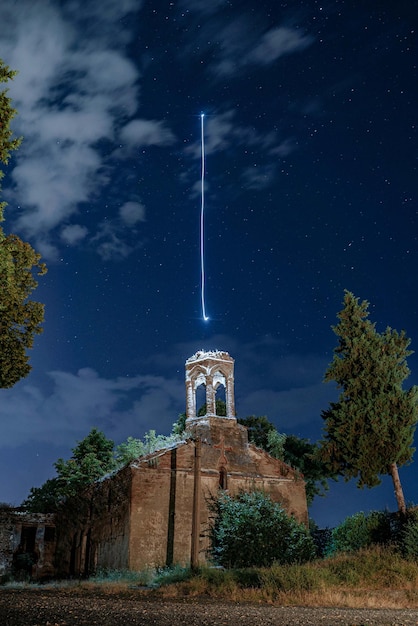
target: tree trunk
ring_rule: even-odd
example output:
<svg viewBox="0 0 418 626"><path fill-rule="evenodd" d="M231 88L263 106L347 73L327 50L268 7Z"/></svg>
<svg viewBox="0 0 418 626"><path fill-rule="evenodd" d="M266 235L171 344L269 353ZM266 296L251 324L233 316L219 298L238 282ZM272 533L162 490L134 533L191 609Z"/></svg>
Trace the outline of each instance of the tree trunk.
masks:
<svg viewBox="0 0 418 626"><path fill-rule="evenodd" d="M398 510L402 515L406 515L406 507L404 495L399 476L398 468L396 462L390 464L389 469L389 473L392 478L394 486L394 491L398 506Z"/></svg>

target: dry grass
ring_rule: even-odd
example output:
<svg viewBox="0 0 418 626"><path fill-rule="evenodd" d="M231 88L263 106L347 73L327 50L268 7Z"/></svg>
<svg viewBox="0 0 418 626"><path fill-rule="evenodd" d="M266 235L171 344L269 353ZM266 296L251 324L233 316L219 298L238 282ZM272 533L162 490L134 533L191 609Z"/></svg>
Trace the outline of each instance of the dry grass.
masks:
<svg viewBox="0 0 418 626"><path fill-rule="evenodd" d="M233 601L270 603L286 606L335 607L364 608L418 608L418 563L406 560L390 550L378 548L373 548L356 554L339 556L299 566L276 566L266 569L254 569L233 571L203 569L198 575L186 581L173 583L167 586L161 586L154 592L166 598L203 596Z"/></svg>
<svg viewBox="0 0 418 626"><path fill-rule="evenodd" d="M303 565L275 566L263 569L250 568L241 570L225 570L213 568L202 568L195 576L186 568L176 568L159 572L151 571L138 573L128 572L110 572L85 581L52 582L41 587L56 587L61 593L72 594L74 590L88 594L131 595L149 596L170 599L201 597L236 602L261 603L285 606L403 609L418 609L418 562L404 559L394 551L380 548L373 548L354 554L341 555Z"/></svg>

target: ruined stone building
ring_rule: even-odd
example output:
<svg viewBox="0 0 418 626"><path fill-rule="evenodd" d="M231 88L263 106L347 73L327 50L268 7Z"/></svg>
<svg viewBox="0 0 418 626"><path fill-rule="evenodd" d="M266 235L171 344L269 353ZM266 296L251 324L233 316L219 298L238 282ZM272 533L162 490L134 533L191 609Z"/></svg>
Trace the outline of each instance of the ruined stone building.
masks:
<svg viewBox="0 0 418 626"><path fill-rule="evenodd" d="M262 490L282 504L286 511L300 521L307 523L308 519L304 480L294 469L248 442L248 430L237 422L235 415L234 386L234 361L227 352L216 351L200 351L186 361L186 428L189 435L187 439L171 447L137 459L113 475L96 484L82 506L79 500L63 519L57 520L57 565L59 573L80 575L100 568L141 570L147 567L177 564L204 563L207 558L209 517L208 500L223 488L233 495L241 490ZM205 389L206 415L199 417L196 413L196 393L201 384ZM220 387L225 390L226 417L216 415L216 394Z"/></svg>
<svg viewBox="0 0 418 626"><path fill-rule="evenodd" d="M56 519L56 546L55 555L56 575L85 575L98 569L118 569L141 570L150 567L177 564L203 564L207 557L210 516L208 501L222 489L234 494L240 491L262 490L298 520L307 524L308 518L304 480L297 471L248 442L248 430L238 423L235 414L234 387L234 361L228 353L219 351L200 351L186 361L186 439L174 445L135 460L115 473L94 484L83 496L70 501ZM206 406L206 415L198 416L196 410L196 398L198 391L203 389ZM216 415L216 396L222 388L225 398L226 416Z"/></svg>

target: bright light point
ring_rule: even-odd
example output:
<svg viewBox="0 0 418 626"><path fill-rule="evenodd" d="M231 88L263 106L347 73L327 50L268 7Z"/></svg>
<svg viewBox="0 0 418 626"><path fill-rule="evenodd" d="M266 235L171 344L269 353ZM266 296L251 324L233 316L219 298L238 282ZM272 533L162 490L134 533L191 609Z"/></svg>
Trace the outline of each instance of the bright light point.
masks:
<svg viewBox="0 0 418 626"><path fill-rule="evenodd" d="M203 319L203 321L208 322L210 318L208 316L204 316Z"/></svg>
<svg viewBox="0 0 418 626"><path fill-rule="evenodd" d="M205 114L203 113L201 113L201 118L203 118Z"/></svg>

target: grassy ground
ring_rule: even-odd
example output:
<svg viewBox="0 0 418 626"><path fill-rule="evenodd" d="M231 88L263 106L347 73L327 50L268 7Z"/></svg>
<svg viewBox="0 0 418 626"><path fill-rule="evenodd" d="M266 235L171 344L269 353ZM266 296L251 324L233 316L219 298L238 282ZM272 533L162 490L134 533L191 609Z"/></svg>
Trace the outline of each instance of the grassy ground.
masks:
<svg viewBox="0 0 418 626"><path fill-rule="evenodd" d="M233 601L278 604L285 606L369 608L418 608L418 562L404 559L397 553L387 549L374 548L349 555L340 555L302 565L276 566L264 569L250 568L239 570L227 570L212 568L203 568L193 574L189 569L177 567L167 570L140 572L111 572L103 573L84 581L47 584L58 585L68 593L75 588L90 593L100 589L102 593L132 593L169 598L202 597Z"/></svg>

